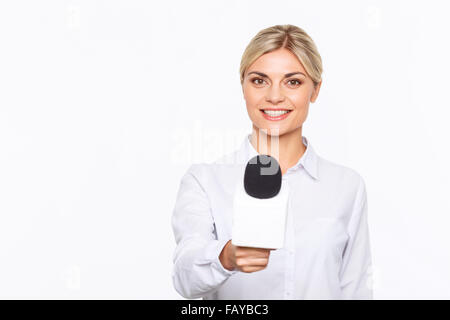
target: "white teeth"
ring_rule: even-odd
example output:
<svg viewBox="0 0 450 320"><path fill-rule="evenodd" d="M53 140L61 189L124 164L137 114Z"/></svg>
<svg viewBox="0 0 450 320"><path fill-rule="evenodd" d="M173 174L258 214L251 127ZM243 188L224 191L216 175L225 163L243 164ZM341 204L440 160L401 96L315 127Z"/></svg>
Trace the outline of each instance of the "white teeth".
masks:
<svg viewBox="0 0 450 320"><path fill-rule="evenodd" d="M282 115L289 112L288 110L275 110L277 111L271 110L263 110L264 113L270 116L274 117Z"/></svg>

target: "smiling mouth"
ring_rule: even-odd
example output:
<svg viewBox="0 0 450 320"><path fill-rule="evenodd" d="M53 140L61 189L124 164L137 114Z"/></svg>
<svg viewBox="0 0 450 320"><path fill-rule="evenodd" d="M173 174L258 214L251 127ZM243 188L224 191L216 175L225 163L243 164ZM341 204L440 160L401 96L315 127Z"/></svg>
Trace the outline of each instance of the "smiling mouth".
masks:
<svg viewBox="0 0 450 320"><path fill-rule="evenodd" d="M293 110L285 109L260 109L261 112L264 118L268 120L275 121L282 120L286 118L292 111Z"/></svg>
<svg viewBox="0 0 450 320"><path fill-rule="evenodd" d="M293 110L285 109L262 109L259 111L261 111L266 114L273 116L281 115L287 113L291 112Z"/></svg>

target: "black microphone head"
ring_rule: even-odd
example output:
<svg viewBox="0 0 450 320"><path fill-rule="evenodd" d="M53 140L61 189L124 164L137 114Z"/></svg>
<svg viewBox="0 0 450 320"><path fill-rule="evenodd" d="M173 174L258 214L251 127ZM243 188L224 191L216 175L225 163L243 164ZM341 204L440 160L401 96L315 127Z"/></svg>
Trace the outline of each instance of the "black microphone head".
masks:
<svg viewBox="0 0 450 320"><path fill-rule="evenodd" d="M278 194L281 188L282 176L280 167L278 161L273 157L269 155L257 155L248 161L245 171L244 178L244 187L247 194L258 199L266 199L274 197Z"/></svg>

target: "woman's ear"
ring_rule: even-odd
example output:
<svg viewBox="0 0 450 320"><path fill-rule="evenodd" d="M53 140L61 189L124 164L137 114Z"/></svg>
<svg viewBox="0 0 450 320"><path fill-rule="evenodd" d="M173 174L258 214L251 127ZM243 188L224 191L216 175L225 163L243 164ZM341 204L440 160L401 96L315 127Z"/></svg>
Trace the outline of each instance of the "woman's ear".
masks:
<svg viewBox="0 0 450 320"><path fill-rule="evenodd" d="M312 93L310 101L313 103L314 103L318 96L322 82L322 79L315 87L313 93Z"/></svg>

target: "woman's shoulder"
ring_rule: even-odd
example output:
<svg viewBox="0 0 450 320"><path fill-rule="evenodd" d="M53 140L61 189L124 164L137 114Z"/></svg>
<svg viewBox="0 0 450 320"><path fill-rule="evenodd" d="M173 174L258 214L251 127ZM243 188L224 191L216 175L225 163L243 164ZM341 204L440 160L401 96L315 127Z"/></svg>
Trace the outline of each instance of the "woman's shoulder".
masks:
<svg viewBox="0 0 450 320"><path fill-rule="evenodd" d="M356 169L346 165L318 156L319 172L319 176L326 181L334 183L343 186L348 187L359 188L361 184L365 184L362 174Z"/></svg>
<svg viewBox="0 0 450 320"><path fill-rule="evenodd" d="M215 186L218 184L222 184L226 185L228 182L232 183L239 175L242 170L242 165L235 156L238 154L229 154L220 158L210 162L202 162L192 163L187 169L185 174L189 174L195 177L199 183L206 187L211 186Z"/></svg>

